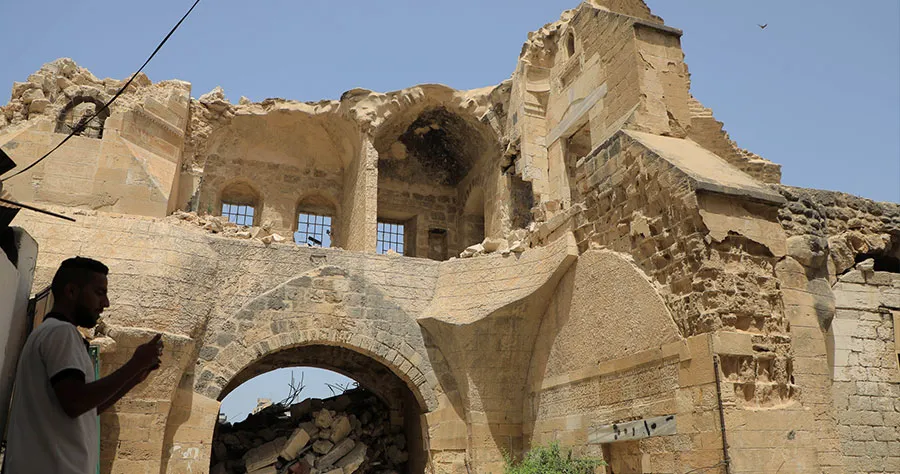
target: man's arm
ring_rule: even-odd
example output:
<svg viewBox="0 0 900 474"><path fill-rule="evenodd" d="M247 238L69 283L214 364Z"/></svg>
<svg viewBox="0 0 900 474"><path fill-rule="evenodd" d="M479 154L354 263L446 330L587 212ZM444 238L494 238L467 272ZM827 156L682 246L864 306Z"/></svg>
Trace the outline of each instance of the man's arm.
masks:
<svg viewBox="0 0 900 474"><path fill-rule="evenodd" d="M72 371L57 379L52 380L52 385L64 412L71 418L75 418L94 408L99 407L120 392L124 390L137 375L137 369L134 362L130 361L113 373L94 382L85 383L83 373L78 376Z"/></svg>
<svg viewBox="0 0 900 474"><path fill-rule="evenodd" d="M111 374L91 383L85 383L83 374L76 371L69 371L61 376L51 378L52 385L64 412L71 418L75 418L94 408L106 407L117 400L140 382L139 375L159 367L159 353L162 347L160 341L161 335L157 335L153 340L138 347L129 361Z"/></svg>

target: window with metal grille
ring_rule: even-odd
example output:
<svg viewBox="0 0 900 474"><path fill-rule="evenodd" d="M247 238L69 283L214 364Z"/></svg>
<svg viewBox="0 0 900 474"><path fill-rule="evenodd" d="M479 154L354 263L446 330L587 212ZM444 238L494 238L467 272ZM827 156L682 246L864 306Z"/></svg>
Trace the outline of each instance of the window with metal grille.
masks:
<svg viewBox="0 0 900 474"><path fill-rule="evenodd" d="M254 222L254 216L255 208L250 205L235 204L223 202L222 207L221 215L227 217L229 221L239 225L252 226Z"/></svg>
<svg viewBox="0 0 900 474"><path fill-rule="evenodd" d="M380 221L377 224L377 252L384 255L389 250L393 250L401 255L404 254L404 234L405 228L404 224Z"/></svg>
<svg viewBox="0 0 900 474"><path fill-rule="evenodd" d="M299 245L307 245L317 247L331 247L331 234L332 218L331 216L300 212L298 215L298 221L297 230L294 234L294 241Z"/></svg>

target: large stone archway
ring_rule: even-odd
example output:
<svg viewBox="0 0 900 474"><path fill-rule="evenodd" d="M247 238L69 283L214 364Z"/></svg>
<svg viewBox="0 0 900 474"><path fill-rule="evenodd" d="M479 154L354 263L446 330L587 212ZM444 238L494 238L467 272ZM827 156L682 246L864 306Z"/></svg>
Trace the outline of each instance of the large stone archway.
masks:
<svg viewBox="0 0 900 474"><path fill-rule="evenodd" d="M163 467L167 473L204 472L209 463L211 441L220 401L234 388L255 375L281 367L311 366L334 370L355 379L382 398L400 397L387 404L403 414L405 431L417 434L411 438L422 455L411 459L423 471L429 456L428 428L425 415L438 409L441 389L429 358L423 333L413 317L376 283L336 266L323 266L292 278L253 299L233 315L210 325L200 348L196 367L183 378L166 426Z"/></svg>
<svg viewBox="0 0 900 474"><path fill-rule="evenodd" d="M253 377L276 369L290 367L313 367L337 372L358 382L361 387L376 395L387 408L393 432L402 432L406 442L406 452L410 455L403 474L420 474L425 472L428 456L426 449L427 431L426 420L424 415L428 410L406 382L399 377L388 367L369 355L361 353L358 348L323 344L304 344L271 353L258 359L235 376L220 394L220 402L234 389Z"/></svg>

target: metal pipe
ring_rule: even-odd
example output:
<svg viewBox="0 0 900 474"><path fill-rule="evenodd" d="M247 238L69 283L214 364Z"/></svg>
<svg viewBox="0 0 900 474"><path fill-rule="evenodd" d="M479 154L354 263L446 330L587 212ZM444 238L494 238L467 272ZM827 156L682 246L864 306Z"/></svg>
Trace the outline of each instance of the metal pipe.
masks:
<svg viewBox="0 0 900 474"><path fill-rule="evenodd" d="M731 474L731 465L728 451L728 447L724 417L724 411L721 392L721 385L719 371L719 359L718 355L714 355L713 360L716 388L718 407L720 422L720 426L722 442L723 460L726 474Z"/></svg>

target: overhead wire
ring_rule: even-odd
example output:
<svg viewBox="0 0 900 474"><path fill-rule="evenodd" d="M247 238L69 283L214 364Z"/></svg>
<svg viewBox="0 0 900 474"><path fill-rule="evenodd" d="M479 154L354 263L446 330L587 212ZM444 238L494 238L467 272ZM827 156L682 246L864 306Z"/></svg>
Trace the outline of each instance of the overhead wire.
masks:
<svg viewBox="0 0 900 474"><path fill-rule="evenodd" d="M109 108L109 107L131 84L168 40L195 8L199 4L200 0L195 0L190 8L175 25L158 45L144 63L118 91L117 93L89 118L85 120L81 120L64 139L53 148L38 159L26 167L7 177L0 180L0 182L4 182L21 174L26 172L48 157L74 136L83 131L87 124Z"/></svg>

